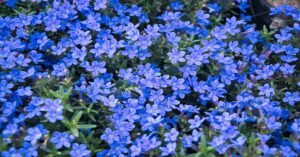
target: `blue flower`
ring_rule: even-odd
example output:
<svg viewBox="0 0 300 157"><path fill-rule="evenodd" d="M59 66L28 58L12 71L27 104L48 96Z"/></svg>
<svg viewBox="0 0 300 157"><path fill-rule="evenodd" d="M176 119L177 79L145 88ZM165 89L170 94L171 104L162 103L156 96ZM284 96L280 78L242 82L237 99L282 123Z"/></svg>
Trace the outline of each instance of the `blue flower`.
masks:
<svg viewBox="0 0 300 157"><path fill-rule="evenodd" d="M220 135L221 136L215 136L211 142L208 142L209 145L215 148L216 148L223 145L226 141L226 140L224 136Z"/></svg>
<svg viewBox="0 0 300 157"><path fill-rule="evenodd" d="M178 45L178 43L181 39L181 37L177 36L175 32L169 32L171 33L167 33L166 36L166 37L169 43L170 42L173 46L177 47Z"/></svg>
<svg viewBox="0 0 300 157"><path fill-rule="evenodd" d="M277 37L278 42L282 43L282 42L290 40L290 39L292 36L292 34L288 33L289 32L283 29L281 31L280 29L280 34L275 34L276 39Z"/></svg>
<svg viewBox="0 0 300 157"><path fill-rule="evenodd" d="M71 145L71 143L75 137L72 135L70 135L66 132L59 132L55 131L53 134L52 138L51 136L50 143L51 141L54 145L55 144L56 149L59 149L63 147L69 148Z"/></svg>
<svg viewBox="0 0 300 157"><path fill-rule="evenodd" d="M31 61L32 60L28 58L24 58L26 57L22 54L18 55L18 57L16 59L16 63L21 66L25 67L29 66L28 65Z"/></svg>
<svg viewBox="0 0 300 157"><path fill-rule="evenodd" d="M236 1L240 4L238 5L240 10L244 12L246 12L246 9L249 8L249 5L247 0L238 0Z"/></svg>
<svg viewBox="0 0 300 157"><path fill-rule="evenodd" d="M151 41L151 37L149 36L139 36L138 41L136 43L137 47L138 46L143 50L147 49L152 43Z"/></svg>
<svg viewBox="0 0 300 157"><path fill-rule="evenodd" d="M43 18L45 19L43 21L46 27L45 30L48 31L55 32L59 29L61 28L62 24L62 22L54 15L49 15Z"/></svg>
<svg viewBox="0 0 300 157"><path fill-rule="evenodd" d="M50 73L53 75L58 77L65 76L67 74L68 70L64 63L58 63L60 64L53 65L53 69L55 69Z"/></svg>
<svg viewBox="0 0 300 157"><path fill-rule="evenodd" d="M106 9L107 7L107 0L96 0L94 3L94 10Z"/></svg>
<svg viewBox="0 0 300 157"><path fill-rule="evenodd" d="M298 60L298 58L292 55L281 55L280 57L281 61L288 62L288 63L293 62Z"/></svg>
<svg viewBox="0 0 300 157"><path fill-rule="evenodd" d="M116 100L114 95L111 95L108 97L101 96L100 100L101 100L104 105L109 107L112 108L116 106L118 102L118 100L117 98Z"/></svg>
<svg viewBox="0 0 300 157"><path fill-rule="evenodd" d="M189 55L186 55L187 64L190 65L201 65L205 63L209 63L208 57L209 59L209 54L205 54L201 52L193 52Z"/></svg>
<svg viewBox="0 0 300 157"><path fill-rule="evenodd" d="M48 46L49 48L52 44L52 43L51 39L48 39L48 38L45 34L42 38L37 40L37 44L39 45L39 50L44 50L48 49Z"/></svg>
<svg viewBox="0 0 300 157"><path fill-rule="evenodd" d="M210 3L207 5L210 13L217 13L221 11L222 7L220 6L216 3Z"/></svg>
<svg viewBox="0 0 300 157"><path fill-rule="evenodd" d="M292 131L297 135L300 135L300 119L295 119L291 126Z"/></svg>
<svg viewBox="0 0 300 157"><path fill-rule="evenodd" d="M13 148L11 148L7 151L2 151L1 154L2 157L22 157L22 155L20 151L12 147Z"/></svg>
<svg viewBox="0 0 300 157"><path fill-rule="evenodd" d="M185 52L183 51L178 51L178 49L174 48L171 50L173 51L168 53L169 59L170 59L172 64L177 64L179 62L183 62L185 61L184 54L185 56Z"/></svg>
<svg viewBox="0 0 300 157"><path fill-rule="evenodd" d="M184 79L180 78L181 79L178 79L174 76L173 75L170 81L169 79L169 84L170 84L173 90L182 90L186 88L186 86L184 84Z"/></svg>
<svg viewBox="0 0 300 157"><path fill-rule="evenodd" d="M63 120L64 118L62 114L63 112L63 107L61 103L61 100L59 99L51 100L53 99L46 98L45 101L45 105L41 107L41 111L46 111L45 117L52 123L56 122L58 120Z"/></svg>
<svg viewBox="0 0 300 157"><path fill-rule="evenodd" d="M264 156L271 156L276 154L277 150L276 148L270 148L269 146L265 145L264 145L259 148L262 152L263 152Z"/></svg>
<svg viewBox="0 0 300 157"><path fill-rule="evenodd" d="M269 84L265 84L264 86L259 86L258 89L260 90L259 95L264 95L268 97L273 96L274 96L275 92L274 89L269 86Z"/></svg>
<svg viewBox="0 0 300 157"><path fill-rule="evenodd" d="M118 47L123 47L122 41L119 41L119 42L114 38L110 38L112 39L106 39L100 42L95 44L95 49L91 49L91 52L95 54L95 56L101 58L102 53L103 54L107 54L109 58L112 58L117 50Z"/></svg>
<svg viewBox="0 0 300 157"><path fill-rule="evenodd" d="M194 118L195 119L193 119L188 120L188 122L190 125L190 127L188 128L192 129L199 128L204 121L206 119L204 118L201 119L197 114Z"/></svg>
<svg viewBox="0 0 300 157"><path fill-rule="evenodd" d="M284 99L283 97L283 102L287 102L289 105L294 106L295 104L296 103L300 101L300 99L299 92L295 92L291 93L292 92L286 92L285 95Z"/></svg>
<svg viewBox="0 0 300 157"><path fill-rule="evenodd" d="M197 66L193 65L187 65L179 69L183 74L183 77L186 78L190 76L195 76L197 74L196 69L197 71Z"/></svg>
<svg viewBox="0 0 300 157"><path fill-rule="evenodd" d="M9 83L5 80L1 80L0 83L0 101L5 101L7 100L3 97L7 94L12 93L11 89L15 86L13 85L15 84Z"/></svg>
<svg viewBox="0 0 300 157"><path fill-rule="evenodd" d="M165 21L179 20L181 18L182 14L179 12L174 12L166 11L164 14L159 17L159 19L163 19Z"/></svg>
<svg viewBox="0 0 300 157"><path fill-rule="evenodd" d="M180 10L185 6L183 5L177 0L177 1L170 3L171 8L175 10Z"/></svg>
<svg viewBox="0 0 300 157"><path fill-rule="evenodd" d="M200 25L206 26L210 24L210 21L207 19L211 16L210 15L205 13L203 10L198 10L200 11L197 11L196 15L197 19L197 23Z"/></svg>
<svg viewBox="0 0 300 157"><path fill-rule="evenodd" d="M136 156L140 155L142 151L142 149L139 145L137 146L138 145L134 145L130 147L131 152L131 156L135 157Z"/></svg>
<svg viewBox="0 0 300 157"><path fill-rule="evenodd" d="M45 128L44 130L44 126L42 124L38 124L37 126L29 128L27 131L27 136L25 136L24 140L27 141L28 141L33 145L35 145L38 141L39 140L42 138L43 138L44 135L48 133L48 132Z"/></svg>
<svg viewBox="0 0 300 157"><path fill-rule="evenodd" d="M283 74L287 75L288 74L293 74L295 70L294 67L295 69L295 65L293 66L286 63L286 64L283 65L285 66L281 66L280 69L281 70Z"/></svg>
<svg viewBox="0 0 300 157"><path fill-rule="evenodd" d="M167 142L175 142L176 141L179 134L179 132L174 128L173 127L170 131L170 132L164 134L165 139L163 139Z"/></svg>
<svg viewBox="0 0 300 157"><path fill-rule="evenodd" d="M267 127L271 130L276 130L281 128L282 124L280 122L276 122L276 121L275 117L270 117L272 118L265 118L265 122Z"/></svg>
<svg viewBox="0 0 300 157"><path fill-rule="evenodd" d="M192 147L193 143L193 137L191 136L184 136L182 139L182 141L183 147L188 148Z"/></svg>
<svg viewBox="0 0 300 157"><path fill-rule="evenodd" d="M261 134L258 133L257 135L260 140L263 144L265 143L270 139L271 135L267 135Z"/></svg>
<svg viewBox="0 0 300 157"><path fill-rule="evenodd" d="M31 143L25 142L24 141L23 146L24 147L20 148L20 152L26 156L24 157L37 157L38 155L38 146L36 145L32 145Z"/></svg>
<svg viewBox="0 0 300 157"><path fill-rule="evenodd" d="M149 130L151 131L156 130L160 123L163 119L160 115L155 118L156 117L146 117L147 122L144 124L143 123L142 130Z"/></svg>
<svg viewBox="0 0 300 157"><path fill-rule="evenodd" d="M140 31L137 29L138 25L135 25L131 23L129 23L127 27L125 29L127 37L125 38L132 40L132 41L136 41L139 37L140 35Z"/></svg>
<svg viewBox="0 0 300 157"><path fill-rule="evenodd" d="M159 32L159 26L156 24L152 25L154 26L148 25L147 24L147 29L146 27L145 31L149 37L150 36L152 39L157 39L161 34Z"/></svg>
<svg viewBox="0 0 300 157"><path fill-rule="evenodd" d="M217 80L220 78L216 77L210 77L208 80L208 90L207 88L208 94L200 95L201 98L205 100L219 101L219 97L224 97L223 95L227 92L225 88L224 90L225 84L222 83Z"/></svg>
<svg viewBox="0 0 300 157"><path fill-rule="evenodd" d="M104 62L93 61L90 67L89 64L86 69L87 71L91 72L93 76L97 76L101 73L105 73L106 72L106 68L105 67L106 63Z"/></svg>
<svg viewBox="0 0 300 157"><path fill-rule="evenodd" d="M164 100L163 91L164 90L160 89L156 91L152 90L150 94L149 100L155 102L153 103L158 103L163 101Z"/></svg>
<svg viewBox="0 0 300 157"><path fill-rule="evenodd" d="M38 51L33 50L31 51L30 52L30 56L33 63L38 64L38 63L44 61L42 59L43 55L39 53L36 52Z"/></svg>
<svg viewBox="0 0 300 157"><path fill-rule="evenodd" d="M111 144L115 141L119 140L119 136L117 135L115 131L113 131L109 128L106 128L105 133L101 135L101 139L106 141L110 144Z"/></svg>
<svg viewBox="0 0 300 157"><path fill-rule="evenodd" d="M231 142L235 145L239 147L243 146L246 140L246 138L242 136L239 137L235 140L231 140Z"/></svg>
<svg viewBox="0 0 300 157"><path fill-rule="evenodd" d="M127 10L127 11L130 15L131 16L139 16L141 14L142 8L137 6L138 5L132 5L130 9Z"/></svg>
<svg viewBox="0 0 300 157"><path fill-rule="evenodd" d="M87 146L85 144L81 144L75 143L72 145L72 150L70 152L71 157L86 157L90 156L91 151L87 150Z"/></svg>
<svg viewBox="0 0 300 157"><path fill-rule="evenodd" d="M281 155L284 157L295 157L298 155L290 148L292 147L286 146L281 146Z"/></svg>
<svg viewBox="0 0 300 157"><path fill-rule="evenodd" d="M80 49L76 47L75 46L72 50L72 57L81 61L85 61L84 60L87 54L86 50L87 51L85 46L82 46L84 47L80 47L82 48Z"/></svg>
<svg viewBox="0 0 300 157"><path fill-rule="evenodd" d="M64 53L65 51L66 53L67 48L65 47L64 46L62 43L59 43L56 45L51 46L51 48L52 52L50 52L54 55L60 55Z"/></svg>
<svg viewBox="0 0 300 157"><path fill-rule="evenodd" d="M161 155L164 156L171 155L175 153L176 145L177 147L176 143L168 143L166 147L160 147L161 152L162 150Z"/></svg>
<svg viewBox="0 0 300 157"><path fill-rule="evenodd" d="M82 45L80 46L85 46L91 43L93 41L91 40L92 36L90 35L90 31L86 31L78 30L78 32L77 30L72 38L74 38L74 39L75 44Z"/></svg>
<svg viewBox="0 0 300 157"><path fill-rule="evenodd" d="M145 13L141 13L139 17L137 18L139 18L139 22L142 23L149 23L150 21L148 17L148 14Z"/></svg>
<svg viewBox="0 0 300 157"><path fill-rule="evenodd" d="M129 69L124 70L126 69L120 69L118 76L121 78L125 79L123 80L128 80L129 81L133 78L132 69L133 68L129 68Z"/></svg>
<svg viewBox="0 0 300 157"><path fill-rule="evenodd" d="M220 46L218 42L216 39L214 39L207 41L208 40L203 40L201 41L203 46L205 47L203 47L204 51L215 51L220 48L221 48L221 44Z"/></svg>
<svg viewBox="0 0 300 157"><path fill-rule="evenodd" d="M15 124L10 124L6 125L6 126L2 132L2 134L4 137L8 137L13 135L17 133L19 130L18 125L14 123Z"/></svg>
<svg viewBox="0 0 300 157"><path fill-rule="evenodd" d="M212 31L211 33L213 37L214 37L219 40L222 40L227 38L227 33L226 35L227 31L226 28L220 27L215 27ZM229 27L228 29L230 29Z"/></svg>
<svg viewBox="0 0 300 157"><path fill-rule="evenodd" d="M32 94L31 87L27 87L23 88L19 88L17 91L18 95L21 96L31 96Z"/></svg>

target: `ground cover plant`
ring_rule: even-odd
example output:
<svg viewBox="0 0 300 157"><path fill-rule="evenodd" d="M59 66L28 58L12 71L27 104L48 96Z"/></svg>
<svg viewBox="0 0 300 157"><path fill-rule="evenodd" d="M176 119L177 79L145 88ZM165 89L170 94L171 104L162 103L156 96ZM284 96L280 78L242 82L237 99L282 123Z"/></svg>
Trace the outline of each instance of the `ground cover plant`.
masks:
<svg viewBox="0 0 300 157"><path fill-rule="evenodd" d="M244 157L269 156L295 157L300 155L300 65L299 56L300 10L294 5L280 4L261 14L254 14L253 1L241 0L224 1L194 0L129 0L0 0L0 149L2 157L34 157L38 156L55 157L63 156L82 157L94 156L101 157L141 156L212 157L217 156ZM262 15L278 20L263 26L257 18Z"/></svg>

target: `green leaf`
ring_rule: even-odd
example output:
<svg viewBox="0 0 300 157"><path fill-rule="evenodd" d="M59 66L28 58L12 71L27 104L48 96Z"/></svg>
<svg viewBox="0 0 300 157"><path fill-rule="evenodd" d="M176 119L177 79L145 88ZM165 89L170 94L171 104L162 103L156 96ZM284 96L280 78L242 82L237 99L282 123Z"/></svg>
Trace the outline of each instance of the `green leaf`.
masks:
<svg viewBox="0 0 300 157"><path fill-rule="evenodd" d="M83 124L75 126L79 129L79 128L82 129L87 129L96 128L97 126L98 125L86 124Z"/></svg>
<svg viewBox="0 0 300 157"><path fill-rule="evenodd" d="M63 104L64 108L65 109L70 112L73 112L73 109L70 104Z"/></svg>
<svg viewBox="0 0 300 157"><path fill-rule="evenodd" d="M61 98L61 96L59 92L56 92L52 90L49 91L49 92L53 97L57 98Z"/></svg>
<svg viewBox="0 0 300 157"><path fill-rule="evenodd" d="M214 148L210 146L208 147L207 148L208 151L214 150Z"/></svg>
<svg viewBox="0 0 300 157"><path fill-rule="evenodd" d="M216 156L212 153L210 153L206 155L208 156L206 157L214 157Z"/></svg>
<svg viewBox="0 0 300 157"><path fill-rule="evenodd" d="M87 137L87 139L92 139L94 135L95 131L91 131Z"/></svg>
<svg viewBox="0 0 300 157"><path fill-rule="evenodd" d="M71 122L66 119L65 119L61 122L68 128L72 128L72 126Z"/></svg>
<svg viewBox="0 0 300 157"><path fill-rule="evenodd" d="M79 132L77 128L71 128L71 132L72 132L74 136L78 137L79 136Z"/></svg>
<svg viewBox="0 0 300 157"><path fill-rule="evenodd" d="M88 114L89 118L93 121L96 122L96 120L93 114Z"/></svg>
<svg viewBox="0 0 300 157"><path fill-rule="evenodd" d="M83 113L83 111L78 111L80 112L75 112L77 113L73 116L71 122L72 120L72 124L77 124L79 121Z"/></svg>
<svg viewBox="0 0 300 157"><path fill-rule="evenodd" d="M201 136L200 147L202 148L206 148L206 138L204 134Z"/></svg>
<svg viewBox="0 0 300 157"><path fill-rule="evenodd" d="M199 152L197 153L192 157L201 157L203 155L201 154L203 153Z"/></svg>

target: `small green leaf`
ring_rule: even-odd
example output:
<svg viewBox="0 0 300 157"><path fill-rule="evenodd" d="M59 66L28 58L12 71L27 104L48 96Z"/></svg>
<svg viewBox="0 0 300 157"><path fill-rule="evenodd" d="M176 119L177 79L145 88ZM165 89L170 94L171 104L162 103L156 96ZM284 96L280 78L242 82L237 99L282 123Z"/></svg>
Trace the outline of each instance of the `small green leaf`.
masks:
<svg viewBox="0 0 300 157"><path fill-rule="evenodd" d="M89 129L97 127L97 125L87 124L83 124L75 126L79 129Z"/></svg>
<svg viewBox="0 0 300 157"><path fill-rule="evenodd" d="M209 151L214 150L214 148L212 147L207 147L208 152Z"/></svg>
<svg viewBox="0 0 300 157"><path fill-rule="evenodd" d="M65 107L63 108L70 112L73 112L73 109L70 104L69 104L62 105Z"/></svg>
<svg viewBox="0 0 300 157"><path fill-rule="evenodd" d="M94 135L95 131L91 131L87 137L87 139L92 139Z"/></svg>
<svg viewBox="0 0 300 157"><path fill-rule="evenodd" d="M72 120L72 124L77 124L79 121L83 113L82 111L78 111L80 112L75 112L77 113L73 116L71 122Z"/></svg>
<svg viewBox="0 0 300 157"><path fill-rule="evenodd" d="M208 156L206 157L214 157L216 156L212 153L210 153L206 155Z"/></svg>
<svg viewBox="0 0 300 157"><path fill-rule="evenodd" d="M66 119L65 118L62 122L67 128L71 128L72 126L71 122Z"/></svg>
<svg viewBox="0 0 300 157"><path fill-rule="evenodd" d="M96 120L93 114L88 114L89 118L93 121L96 122Z"/></svg>
<svg viewBox="0 0 300 157"><path fill-rule="evenodd" d="M74 136L78 137L79 136L79 132L77 128L71 128L71 132L72 132Z"/></svg>
<svg viewBox="0 0 300 157"><path fill-rule="evenodd" d="M207 147L206 146L206 138L204 134L201 136L201 138L200 147L203 148Z"/></svg>

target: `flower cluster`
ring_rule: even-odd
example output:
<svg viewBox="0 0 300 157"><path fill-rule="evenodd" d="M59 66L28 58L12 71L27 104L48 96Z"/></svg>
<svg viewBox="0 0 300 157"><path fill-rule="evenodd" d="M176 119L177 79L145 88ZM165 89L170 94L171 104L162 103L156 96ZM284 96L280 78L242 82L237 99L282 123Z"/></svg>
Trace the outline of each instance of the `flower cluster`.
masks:
<svg viewBox="0 0 300 157"><path fill-rule="evenodd" d="M178 1L143 0L123 3L116 0L3 0L0 4L0 32L0 143L1 157L20 156L32 157L41 156L66 156L79 157L96 156L100 157L139 156L214 156L218 155L241 156L272 156L295 157L300 155L300 87L299 58L300 10L288 5L281 5L269 11L272 16L288 17L289 21L284 28L258 30L247 11L250 7L247 0L236 0L228 5L222 3L190 0ZM238 15L229 12L232 8L239 11Z"/></svg>

